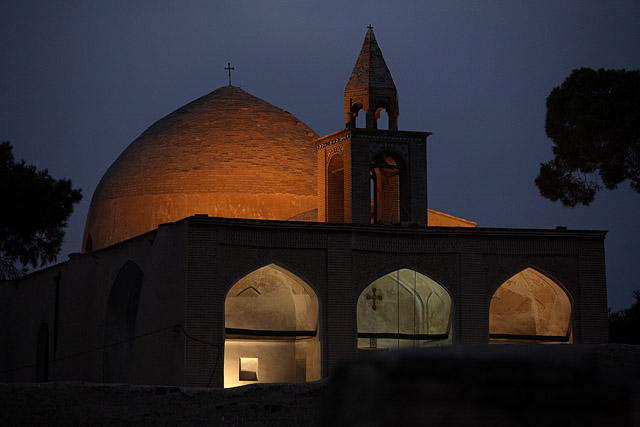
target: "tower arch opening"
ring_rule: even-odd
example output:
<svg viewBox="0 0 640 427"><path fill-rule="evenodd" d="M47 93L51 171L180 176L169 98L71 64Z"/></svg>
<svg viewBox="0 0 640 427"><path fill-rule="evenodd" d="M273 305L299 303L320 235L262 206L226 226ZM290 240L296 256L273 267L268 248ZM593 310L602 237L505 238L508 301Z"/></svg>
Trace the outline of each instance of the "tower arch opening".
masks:
<svg viewBox="0 0 640 427"><path fill-rule="evenodd" d="M360 114L360 112L363 111L363 104L360 102L353 102L353 100L350 100L351 105L350 106L349 111L347 116L346 125L347 128L357 128L359 120L357 116L365 116Z"/></svg>
<svg viewBox="0 0 640 427"><path fill-rule="evenodd" d="M319 330L319 305L316 293L307 283L287 270L274 264L270 264L254 271L245 276L233 285L228 292L225 301L224 387L232 387L259 382L297 382L314 381L321 378L321 364Z"/></svg>
<svg viewBox="0 0 640 427"><path fill-rule="evenodd" d="M409 347L419 347L452 344L452 300L446 289L432 279L414 270L404 268L382 276L367 286L358 297L357 310L358 351L385 350Z"/></svg>
<svg viewBox="0 0 640 427"><path fill-rule="evenodd" d="M409 194L406 163L402 157L393 151L382 151L375 155L370 162L371 216L371 223L381 222L385 223L411 220L409 209Z"/></svg>
<svg viewBox="0 0 640 427"><path fill-rule="evenodd" d="M496 290L491 299L489 311L489 343L572 343L571 319L572 315L570 299L564 289L552 279L540 272L532 268L526 268L508 279Z"/></svg>
<svg viewBox="0 0 640 427"><path fill-rule="evenodd" d="M375 128L378 129L388 130L391 129L390 115L388 109L386 105L382 105L377 108L375 112Z"/></svg>

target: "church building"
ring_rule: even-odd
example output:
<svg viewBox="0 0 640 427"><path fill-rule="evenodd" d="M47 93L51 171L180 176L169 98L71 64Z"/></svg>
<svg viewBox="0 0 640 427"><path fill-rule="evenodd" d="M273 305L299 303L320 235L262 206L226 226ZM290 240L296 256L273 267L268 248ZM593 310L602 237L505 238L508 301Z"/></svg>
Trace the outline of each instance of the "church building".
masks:
<svg viewBox="0 0 640 427"><path fill-rule="evenodd" d="M471 343L538 343L561 344L607 342L607 311L603 231L482 228L472 222L428 208L427 153L429 132L400 130L398 91L370 27L344 91L345 127L322 138L292 114L231 85L217 89L161 118L129 145L104 174L92 197L80 253L69 255L69 260L0 285L1 320L0 381L79 381L190 386L230 387L258 382L310 382L327 376L342 362L378 351Z"/></svg>

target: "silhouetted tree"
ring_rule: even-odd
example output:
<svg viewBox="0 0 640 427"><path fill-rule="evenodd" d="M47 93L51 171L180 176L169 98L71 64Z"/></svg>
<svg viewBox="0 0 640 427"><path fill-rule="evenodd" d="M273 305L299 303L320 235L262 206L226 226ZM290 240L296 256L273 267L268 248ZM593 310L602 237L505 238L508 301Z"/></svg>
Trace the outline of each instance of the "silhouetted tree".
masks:
<svg viewBox="0 0 640 427"><path fill-rule="evenodd" d="M594 199L595 193L605 187L612 190L625 180L630 180L632 189L640 193L640 71L611 70L582 68L574 71L560 86L553 89L546 100L547 110L545 127L547 135L553 142L554 159L541 165L540 172L535 182L542 196L553 201L560 201L566 206L574 207L578 204L589 205Z"/></svg>
<svg viewBox="0 0 640 427"><path fill-rule="evenodd" d="M0 280L16 277L27 272L29 266L36 267L56 260L61 247L68 218L72 212L74 204L82 200L81 190L72 188L71 180L57 180L51 177L46 169L39 171L33 165L26 165L24 161L15 162L11 144L3 141L0 146Z"/></svg>
<svg viewBox="0 0 640 427"><path fill-rule="evenodd" d="M617 343L640 344L640 289L633 292L635 301L630 308L614 312L609 312L609 334L610 342Z"/></svg>

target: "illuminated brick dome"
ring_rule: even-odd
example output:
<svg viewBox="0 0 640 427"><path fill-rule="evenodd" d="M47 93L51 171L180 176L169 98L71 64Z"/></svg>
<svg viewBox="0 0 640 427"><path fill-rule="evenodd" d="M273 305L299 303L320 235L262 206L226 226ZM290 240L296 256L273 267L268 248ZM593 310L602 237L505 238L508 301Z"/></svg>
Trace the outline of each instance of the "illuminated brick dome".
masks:
<svg viewBox="0 0 640 427"><path fill-rule="evenodd" d="M197 214L221 217L284 220L317 208L316 149L313 140L318 137L310 128L291 114L249 94L240 88L229 86L220 88L180 108L156 122L131 143L109 168L97 186L90 205L83 238L83 250L95 250L127 239L156 228L159 224L174 221Z"/></svg>

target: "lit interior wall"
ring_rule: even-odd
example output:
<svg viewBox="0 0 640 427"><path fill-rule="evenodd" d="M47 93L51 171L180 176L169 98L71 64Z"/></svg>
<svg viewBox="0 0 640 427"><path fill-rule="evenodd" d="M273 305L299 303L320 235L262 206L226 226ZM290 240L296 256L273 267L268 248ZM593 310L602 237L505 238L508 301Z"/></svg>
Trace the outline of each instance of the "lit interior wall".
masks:
<svg viewBox="0 0 640 427"><path fill-rule="evenodd" d="M312 381L321 378L320 342L318 335L318 323L319 307L316 294L306 283L286 270L272 264L254 271L240 280L229 290L225 303L225 325L226 331L225 348L224 387L231 387L258 382L281 382ZM243 359L257 359L257 371L254 379L241 379L241 360Z"/></svg>
<svg viewBox="0 0 640 427"><path fill-rule="evenodd" d="M452 343L451 322L452 301L447 291L439 284L421 273L408 269L401 269L381 277L369 285L360 295L357 302L358 346L359 350L379 350L447 344Z"/></svg>
<svg viewBox="0 0 640 427"><path fill-rule="evenodd" d="M509 279L500 286L491 299L489 323L490 342L572 342L571 319L571 303L565 291L552 280L534 269L527 268Z"/></svg>

